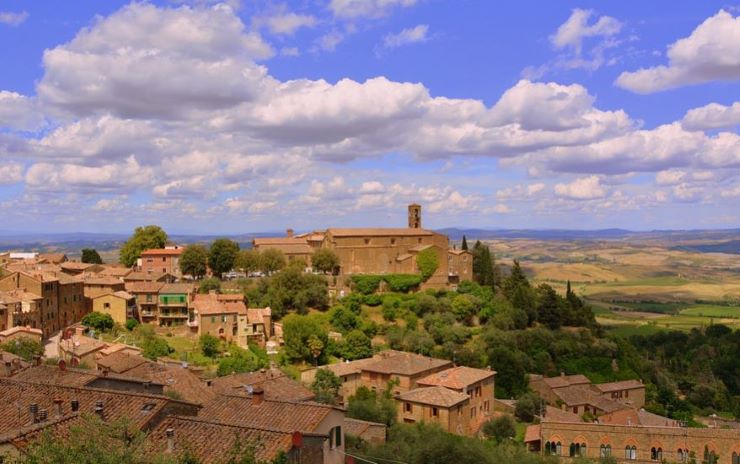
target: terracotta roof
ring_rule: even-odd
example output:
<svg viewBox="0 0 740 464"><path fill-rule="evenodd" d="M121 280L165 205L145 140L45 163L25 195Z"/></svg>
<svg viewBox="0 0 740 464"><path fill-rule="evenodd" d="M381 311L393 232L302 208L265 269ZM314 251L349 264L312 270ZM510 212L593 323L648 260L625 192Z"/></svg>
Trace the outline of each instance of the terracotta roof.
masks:
<svg viewBox="0 0 740 464"><path fill-rule="evenodd" d="M124 372L124 375L144 379L163 384L165 393L172 392L176 392L183 400L200 404L205 403L213 399L216 394L192 372L188 369L178 365L169 365L148 361Z"/></svg>
<svg viewBox="0 0 740 464"><path fill-rule="evenodd" d="M574 385L591 384L590 380L586 377L582 375L578 374L579 375L564 375L553 377L545 377L541 379L545 384L551 388L559 388Z"/></svg>
<svg viewBox="0 0 740 464"><path fill-rule="evenodd" d="M556 407L551 406L547 405L545 409L545 414L542 420L552 422L580 423L584 422L581 417L576 414L569 411L565 411Z"/></svg>
<svg viewBox="0 0 740 464"><path fill-rule="evenodd" d="M69 262L64 262L60 264L61 269L68 270L83 271L97 265L90 263L85 263L73 261L67 261Z"/></svg>
<svg viewBox="0 0 740 464"><path fill-rule="evenodd" d="M407 375L409 376L421 373L431 369L437 369L441 367L452 366L452 362L448 360L438 359L423 356L412 353L393 351L384 357L363 367L362 370L387 374Z"/></svg>
<svg viewBox="0 0 740 464"><path fill-rule="evenodd" d="M541 427L539 424L527 426L526 431L525 429L524 443L537 442L541 441Z"/></svg>
<svg viewBox="0 0 740 464"><path fill-rule="evenodd" d="M188 294L193 292L194 288L193 284L187 283L166 283L160 290L160 294Z"/></svg>
<svg viewBox="0 0 740 464"><path fill-rule="evenodd" d="M234 425L249 427L268 428L289 432L298 431L311 433L316 431L317 427L336 409L330 406L314 403L279 401L265 399L260 405L254 405L251 398L228 395L219 395L215 399L204 405L199 414L200 418L211 421L216 421Z"/></svg>
<svg viewBox="0 0 740 464"><path fill-rule="evenodd" d="M592 406L606 412L611 412L630 407L626 405L600 396L584 386L580 385L553 389L553 393L568 406L583 405L587 405Z"/></svg>
<svg viewBox="0 0 740 464"><path fill-rule="evenodd" d="M134 296L127 292L122 290L103 294L97 296L92 299L94 300L103 297L109 296L113 296L126 300L130 300L134 298Z"/></svg>
<svg viewBox="0 0 740 464"><path fill-rule="evenodd" d="M218 314L239 314L246 315L247 311L246 304L242 301L224 301L219 299L217 294L212 294L197 294L194 299L192 304L193 308L200 316Z"/></svg>
<svg viewBox="0 0 740 464"><path fill-rule="evenodd" d="M129 268L116 266L106 266L97 274L101 275L105 275L117 277L124 277L130 274L133 271Z"/></svg>
<svg viewBox="0 0 740 464"><path fill-rule="evenodd" d="M69 339L64 339L59 342L59 346L67 352L82 356L106 347L106 343L86 336L77 336Z"/></svg>
<svg viewBox="0 0 740 464"><path fill-rule="evenodd" d="M124 276L124 281L158 281L168 273L148 273L140 271L136 272L131 272Z"/></svg>
<svg viewBox="0 0 740 464"><path fill-rule="evenodd" d="M348 375L361 373L363 367L376 362L380 358L375 357L371 358L368 358L351 361L347 361L321 366L318 369L327 369L331 371L336 375L341 377Z"/></svg>
<svg viewBox="0 0 740 464"><path fill-rule="evenodd" d="M469 250L457 249L448 249L448 253L456 255L468 254L472 254Z"/></svg>
<svg viewBox="0 0 740 464"><path fill-rule="evenodd" d="M65 262L67 258L66 254L62 253L42 253L37 256L37 259L46 261L50 263L59 264Z"/></svg>
<svg viewBox="0 0 740 464"><path fill-rule="evenodd" d="M148 256L179 256L184 252L184 248L171 249L151 249L141 252L141 257Z"/></svg>
<svg viewBox="0 0 740 464"><path fill-rule="evenodd" d="M141 356L122 351L118 351L107 356L101 358L97 360L97 364L98 368L106 368L115 373L124 373L149 361Z"/></svg>
<svg viewBox="0 0 740 464"><path fill-rule="evenodd" d="M255 238L252 243L256 246L277 245L307 245L307 239L302 237L265 237L261 238Z"/></svg>
<svg viewBox="0 0 740 464"><path fill-rule="evenodd" d="M271 316L271 310L270 306L265 308L247 308L247 319L249 324L259 324L264 323L264 318L270 316Z"/></svg>
<svg viewBox="0 0 740 464"><path fill-rule="evenodd" d="M444 387L435 386L433 387L423 387L410 390L397 396L398 400L448 408L469 400L469 395L455 391Z"/></svg>
<svg viewBox="0 0 740 464"><path fill-rule="evenodd" d="M14 379L0 379L0 396L5 404L11 407L0 408L0 434L5 434L31 424L29 408L32 403L38 404L39 408L48 410L50 417L55 414L56 406L53 402L54 398L62 400L63 413L69 413L72 400L78 400L80 413L94 413L96 401L103 401L105 421L113 421L125 417L130 420L137 427L141 428L154 417L168 402L167 397L98 389L70 387L19 381Z"/></svg>
<svg viewBox="0 0 740 464"><path fill-rule="evenodd" d="M461 390L472 384L491 378L495 376L495 372L490 370L472 368L463 366L458 366L427 376L417 381L418 385L441 386L457 390Z"/></svg>
<svg viewBox="0 0 740 464"><path fill-rule="evenodd" d="M292 432L275 430L270 428L258 428L233 425L191 417L171 416L166 418L155 428L150 432L146 439L155 452L166 452L168 444L167 433L168 428L173 431L174 449L175 454L187 451L195 456L199 463L207 464L227 462L236 444L242 444L248 442L256 444L255 456L260 462L273 460L281 451L286 453L292 449Z"/></svg>
<svg viewBox="0 0 740 464"><path fill-rule="evenodd" d="M598 422L602 424L627 425L655 426L662 427L679 427L680 423L678 421L662 416L648 412L643 409L634 409L630 408L616 411L603 415L598 418Z"/></svg>
<svg viewBox="0 0 740 464"><path fill-rule="evenodd" d="M609 392L632 389L645 388L644 384L637 380L624 380L626 381L621 381L598 384L594 384L593 387L594 387L601 392L605 393Z"/></svg>
<svg viewBox="0 0 740 464"><path fill-rule="evenodd" d="M405 228L331 228L327 230L327 234L330 234L335 237L350 236L429 236L434 235L434 232L425 229Z"/></svg>
<svg viewBox="0 0 740 464"><path fill-rule="evenodd" d="M89 276L84 278L85 285L98 285L107 286L124 285L124 282L120 279L116 277L108 276Z"/></svg>
<svg viewBox="0 0 740 464"><path fill-rule="evenodd" d="M126 291L136 294L137 293L158 293L165 284L163 282L151 281L129 281L125 283Z"/></svg>
<svg viewBox="0 0 740 464"><path fill-rule="evenodd" d="M27 333L31 333L40 336L42 336L43 333L41 329L34 328L23 326L16 326L1 332L0 331L0 335L6 337L18 333L22 332Z"/></svg>
<svg viewBox="0 0 740 464"><path fill-rule="evenodd" d="M88 383L94 380L98 377L94 371L83 369L70 369L62 370L57 367L42 364L38 366L34 366L19 372L12 376L13 380L72 387L83 387Z"/></svg>
<svg viewBox="0 0 740 464"><path fill-rule="evenodd" d="M345 435L346 434L352 435L358 437L364 433L371 427L381 427L386 428L386 424L380 423L367 421L345 417L343 421Z"/></svg>
<svg viewBox="0 0 740 464"><path fill-rule="evenodd" d="M247 373L234 374L216 378L211 380L211 388L215 393L248 397L250 396L245 387L246 386L259 387L263 389L266 400L291 401L306 401L314 399L314 393L299 382L292 379L278 369L268 369L263 372L262 371Z"/></svg>

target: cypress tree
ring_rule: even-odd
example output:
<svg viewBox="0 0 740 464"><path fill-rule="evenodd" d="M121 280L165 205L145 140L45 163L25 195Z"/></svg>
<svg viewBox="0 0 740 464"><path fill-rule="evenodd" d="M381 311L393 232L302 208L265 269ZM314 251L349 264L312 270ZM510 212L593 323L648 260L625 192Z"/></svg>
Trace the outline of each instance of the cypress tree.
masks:
<svg viewBox="0 0 740 464"><path fill-rule="evenodd" d="M466 237L467 236L463 235L461 248L466 251L468 250L468 246L467 242Z"/></svg>

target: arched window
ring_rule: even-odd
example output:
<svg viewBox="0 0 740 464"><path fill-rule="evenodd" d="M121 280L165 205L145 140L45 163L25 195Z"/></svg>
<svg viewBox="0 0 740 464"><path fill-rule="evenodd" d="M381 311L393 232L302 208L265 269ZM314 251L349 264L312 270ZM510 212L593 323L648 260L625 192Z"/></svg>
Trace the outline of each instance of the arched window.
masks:
<svg viewBox="0 0 740 464"><path fill-rule="evenodd" d="M663 452L661 447L658 447L656 453L657 459L658 461L662 461L663 457Z"/></svg>
<svg viewBox="0 0 740 464"><path fill-rule="evenodd" d="M551 444L548 440L548 442L546 442L544 451L546 455L552 454L551 448Z"/></svg>
<svg viewBox="0 0 740 464"><path fill-rule="evenodd" d="M600 447L600 457L602 458L606 458L611 456L611 446L609 445L603 445L603 443Z"/></svg>
<svg viewBox="0 0 740 464"><path fill-rule="evenodd" d="M556 447L556 454L559 456L563 455L562 454L562 446L561 442L557 442Z"/></svg>
<svg viewBox="0 0 740 464"><path fill-rule="evenodd" d="M677 452L677 460L682 463L687 463L689 459L689 453L688 449L683 449L679 448Z"/></svg>
<svg viewBox="0 0 740 464"><path fill-rule="evenodd" d="M651 460L657 460L657 449L654 447L652 447L651 450Z"/></svg>
<svg viewBox="0 0 740 464"><path fill-rule="evenodd" d="M736 453L738 452L733 452L732 457L732 464L740 464L740 454Z"/></svg>
<svg viewBox="0 0 740 464"><path fill-rule="evenodd" d="M576 455L578 452L578 445L573 443L571 443L569 449L569 456L572 457L576 456Z"/></svg>
<svg viewBox="0 0 740 464"><path fill-rule="evenodd" d="M629 460L631 455L631 449L629 445L625 447L625 459Z"/></svg>
<svg viewBox="0 0 740 464"><path fill-rule="evenodd" d="M637 450L636 446L632 446L630 447L629 445L625 447L625 459L630 460L636 460L637 458Z"/></svg>

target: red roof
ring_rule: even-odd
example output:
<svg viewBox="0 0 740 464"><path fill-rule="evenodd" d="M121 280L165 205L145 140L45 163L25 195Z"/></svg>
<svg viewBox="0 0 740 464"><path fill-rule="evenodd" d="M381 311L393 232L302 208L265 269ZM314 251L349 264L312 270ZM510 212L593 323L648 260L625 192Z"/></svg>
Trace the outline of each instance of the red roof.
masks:
<svg viewBox="0 0 740 464"><path fill-rule="evenodd" d="M184 252L184 248L179 248L175 249L152 249L146 250L141 253L141 256L179 256Z"/></svg>

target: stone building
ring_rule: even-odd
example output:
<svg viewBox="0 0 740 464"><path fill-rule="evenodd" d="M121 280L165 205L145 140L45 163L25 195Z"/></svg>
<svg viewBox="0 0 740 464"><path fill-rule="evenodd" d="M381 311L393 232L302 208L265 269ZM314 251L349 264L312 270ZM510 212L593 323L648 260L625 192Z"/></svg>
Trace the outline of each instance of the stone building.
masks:
<svg viewBox="0 0 740 464"><path fill-rule="evenodd" d="M196 294L193 300L192 310L189 320L189 325L197 330L198 336L208 334L229 342L233 342L243 347L247 347L247 309L244 295L222 295L212 291L207 294Z"/></svg>
<svg viewBox="0 0 740 464"><path fill-rule="evenodd" d="M148 275L159 274L171 274L178 278L182 278L179 261L184 249L177 246L169 246L163 249L151 249L143 251L138 261L138 266L142 272Z"/></svg>

